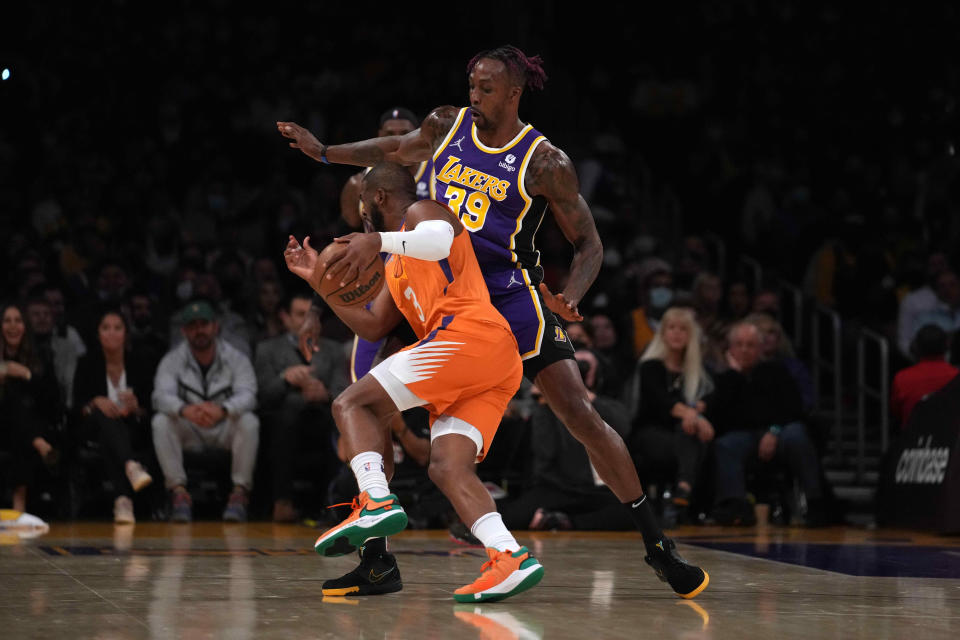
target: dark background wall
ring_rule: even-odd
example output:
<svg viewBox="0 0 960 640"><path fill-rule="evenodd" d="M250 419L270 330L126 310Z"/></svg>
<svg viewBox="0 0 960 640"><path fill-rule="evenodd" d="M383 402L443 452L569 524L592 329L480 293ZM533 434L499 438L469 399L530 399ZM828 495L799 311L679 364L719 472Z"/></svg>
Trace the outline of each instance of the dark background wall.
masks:
<svg viewBox="0 0 960 640"><path fill-rule="evenodd" d="M2 298L16 292L16 260L26 246L41 251L50 277L56 277L63 246L82 246L91 227L103 239L87 262L117 254L161 295L169 283L150 276L143 263L150 242L219 250L228 247L278 258L287 231L333 234L337 231L337 193L352 168L318 166L287 147L274 128L276 119L295 119L330 144L374 135L377 115L390 105L403 104L422 115L437 104L466 104L465 63L476 51L509 42L544 58L549 79L545 92L526 95L520 113L566 150L591 179L589 198L609 248L621 256L620 271L644 251L631 243L645 233L659 239L662 252L676 258L681 234L712 232L799 282L814 250L834 234L854 239L856 250L883 256L864 279L888 276L901 283L915 276L913 256L939 246L955 252L958 234L956 138L958 9L950 2L866 8L833 2L745 1L647 8L646 3L491 2L467 5L273 2L242 9L230 2L22 3L0 19L0 66L11 69L11 78L0 83L0 230L9 277ZM546 228L541 237L551 272L561 278L569 253L555 229ZM772 202L760 224L745 230L742 211L759 184Z"/></svg>

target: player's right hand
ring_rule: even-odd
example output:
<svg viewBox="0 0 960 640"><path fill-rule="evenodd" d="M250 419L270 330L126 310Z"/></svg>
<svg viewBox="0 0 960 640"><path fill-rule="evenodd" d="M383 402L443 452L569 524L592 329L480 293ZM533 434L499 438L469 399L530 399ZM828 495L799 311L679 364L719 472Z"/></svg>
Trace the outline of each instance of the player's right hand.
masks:
<svg viewBox="0 0 960 640"><path fill-rule="evenodd" d="M315 160L320 161L320 151L322 146L315 136L306 129L293 122L278 121L277 124L278 131L286 138L294 141L289 143L290 148L300 149L302 152Z"/></svg>
<svg viewBox="0 0 960 640"><path fill-rule="evenodd" d="M555 314L564 320L570 322L582 322L584 318L579 312L576 306L568 302L563 293L553 294L545 283L540 283L539 288L544 301L548 308Z"/></svg>

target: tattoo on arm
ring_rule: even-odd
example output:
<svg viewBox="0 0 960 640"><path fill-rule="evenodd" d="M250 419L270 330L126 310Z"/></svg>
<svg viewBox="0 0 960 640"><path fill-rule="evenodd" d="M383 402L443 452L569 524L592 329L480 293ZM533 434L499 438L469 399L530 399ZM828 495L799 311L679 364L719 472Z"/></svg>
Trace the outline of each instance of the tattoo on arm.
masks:
<svg viewBox="0 0 960 640"><path fill-rule="evenodd" d="M429 159L446 134L455 119L457 111L453 106L435 108L423 122L419 128L402 136L389 136L373 138L357 142L327 146L327 157L330 162L370 167L384 161L397 162L403 164L423 161Z"/></svg>
<svg viewBox="0 0 960 640"><path fill-rule="evenodd" d="M457 108L449 105L435 108L424 120L421 124L421 137L428 141L430 146L431 154L436 150L447 134L455 121L458 112Z"/></svg>
<svg viewBox="0 0 960 640"><path fill-rule="evenodd" d="M571 263L569 281L563 293L567 300L575 304L580 302L599 272L602 261L603 249L589 206L579 193L579 182L572 162L565 152L544 141L531 159L526 178L525 188L532 195L541 195L545 197L561 230L574 247L575 253Z"/></svg>
<svg viewBox="0 0 960 640"><path fill-rule="evenodd" d="M362 141L327 147L327 158L341 164L348 164L360 166L373 166L384 160L386 154L399 148L401 136L388 136L380 138L374 138Z"/></svg>

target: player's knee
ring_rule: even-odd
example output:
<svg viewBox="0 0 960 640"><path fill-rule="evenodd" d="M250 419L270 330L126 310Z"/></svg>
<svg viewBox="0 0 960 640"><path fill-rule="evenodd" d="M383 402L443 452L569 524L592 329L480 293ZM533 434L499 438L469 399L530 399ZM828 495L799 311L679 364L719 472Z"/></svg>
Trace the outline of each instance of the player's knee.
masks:
<svg viewBox="0 0 960 640"><path fill-rule="evenodd" d="M348 391L338 395L331 404L331 411L335 421L340 424L348 413L357 406L353 395Z"/></svg>
<svg viewBox="0 0 960 640"><path fill-rule="evenodd" d="M456 484L464 473L464 469L463 464L449 456L443 455L436 455L432 450L428 470L428 474L432 482L439 487L443 487L452 483Z"/></svg>
<svg viewBox="0 0 960 640"><path fill-rule="evenodd" d="M428 474L432 482L438 487L442 487L449 476L449 464L441 457L431 456L428 468Z"/></svg>

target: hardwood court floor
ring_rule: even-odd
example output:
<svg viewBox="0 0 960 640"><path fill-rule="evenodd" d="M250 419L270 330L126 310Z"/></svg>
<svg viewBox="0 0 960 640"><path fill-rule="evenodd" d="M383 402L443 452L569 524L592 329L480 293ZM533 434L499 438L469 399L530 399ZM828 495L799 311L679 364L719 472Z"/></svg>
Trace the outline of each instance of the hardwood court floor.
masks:
<svg viewBox="0 0 960 640"><path fill-rule="evenodd" d="M683 554L709 571L711 586L694 601L677 599L643 562L639 536L631 533L521 533L517 538L532 549L547 570L541 585L502 604L460 605L451 600L452 590L476 578L484 558L481 550L455 545L443 531L409 531L393 539L392 550L397 554L405 586L402 592L371 598L321 598L321 582L353 567L354 557L323 559L311 551L317 531L302 526L261 523L234 525L206 522L189 525L146 523L121 528L105 523L55 524L44 537L0 546L0 638L102 638L365 638L547 639L666 638L910 638L917 640L960 637L960 540L898 531L871 531L838 528L821 530L686 528L672 532Z"/></svg>

